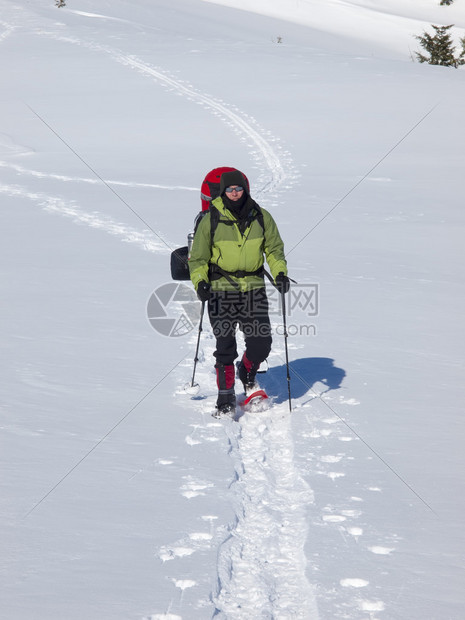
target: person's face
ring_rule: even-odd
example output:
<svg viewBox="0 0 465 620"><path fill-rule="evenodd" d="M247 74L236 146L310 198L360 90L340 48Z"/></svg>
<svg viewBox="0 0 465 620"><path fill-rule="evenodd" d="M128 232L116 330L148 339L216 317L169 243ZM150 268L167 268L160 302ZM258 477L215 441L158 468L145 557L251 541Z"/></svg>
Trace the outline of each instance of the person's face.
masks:
<svg viewBox="0 0 465 620"><path fill-rule="evenodd" d="M232 201L236 201L240 199L242 197L244 190L241 186L231 186L227 188L226 188L225 192L226 192L228 198Z"/></svg>

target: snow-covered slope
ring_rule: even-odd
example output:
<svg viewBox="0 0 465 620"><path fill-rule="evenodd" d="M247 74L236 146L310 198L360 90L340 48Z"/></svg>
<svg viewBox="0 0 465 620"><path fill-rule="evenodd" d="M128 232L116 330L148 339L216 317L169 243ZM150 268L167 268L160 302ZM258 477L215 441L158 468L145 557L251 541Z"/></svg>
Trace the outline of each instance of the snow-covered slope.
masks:
<svg viewBox="0 0 465 620"><path fill-rule="evenodd" d="M1 454L2 615L9 620L271 619L276 620L461 620L465 606L463 358L464 271L463 262L463 125L464 71L411 63L413 36L430 23L455 23L457 38L465 25L463 2L440 8L437 2L295 1L115 0L68 0L60 10L52 2L0 0L1 97L0 156L2 309ZM200 205L199 186L206 172L217 165L234 165L248 173L254 197L273 212L285 240L290 273L299 282L289 297L289 344L293 414L289 414L281 319L271 290L275 336L269 371L260 379L275 401L268 411L244 415L236 422L211 418L215 392L212 358L214 341L207 325L202 335L197 394L185 389L191 378L196 339L195 308L185 306L184 335L165 337L147 319L167 293L192 291L169 287L169 250L183 244ZM169 318L181 319L181 309L174 303L168 307Z"/></svg>
<svg viewBox="0 0 465 620"><path fill-rule="evenodd" d="M458 1L446 8L439 5L439 0L410 0L406 2L402 0L240 0L202 0L204 1L254 12L283 20L305 25L323 32L352 39L359 49L374 56L405 58L412 55L412 49L416 47L411 37L419 34L432 23L437 24L454 24L456 28L454 32L457 42L465 33L465 7ZM281 36L285 39L286 24L281 27Z"/></svg>

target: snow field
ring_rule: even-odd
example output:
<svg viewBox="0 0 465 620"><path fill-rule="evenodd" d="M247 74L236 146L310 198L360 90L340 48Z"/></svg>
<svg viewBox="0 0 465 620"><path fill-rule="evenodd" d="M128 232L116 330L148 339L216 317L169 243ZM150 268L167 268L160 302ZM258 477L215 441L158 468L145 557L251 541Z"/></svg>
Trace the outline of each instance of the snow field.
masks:
<svg viewBox="0 0 465 620"><path fill-rule="evenodd" d="M355 24L370 23L381 47L404 53L405 17L424 23L419 8L384 2L389 29L369 2L330 3L353 18L328 21L324 2L296 3L320 19L322 33L290 26L282 53L272 41L282 23L200 1L104 3L95 14L93 3L84 0L60 12L35 0L26 7L2 0L0 43L16 60L1 64L9 92L0 103L6 123L0 129L0 154L5 290L9 302L3 323L8 366L3 373L6 492L10 504L2 506L7 584L2 606L10 620L138 618L184 620L208 618L337 620L460 619L463 606L461 543L461 425L455 404L461 367L458 340L450 337L460 317L460 266L455 240L463 229L458 177L461 109L458 104L434 115L357 192L319 231L290 255L291 268L306 279L317 275L325 290L317 338L290 339L294 413L287 412L282 343L277 337L264 385L275 398L270 410L242 416L237 422L210 418L216 391L212 371L213 339L207 328L197 376L202 390L193 398L181 390L191 372L195 335L183 340L163 339L149 327L142 311L152 289L166 279L169 248L182 245L198 205L198 179L214 165L232 163L251 171L255 197L274 208L288 247L294 246L433 104L430 92L461 93L460 75L426 67L424 71L351 53L316 48L328 29L352 36ZM130 416L26 520L18 520L128 412ZM242 58L241 89L214 86L211 79L228 66L235 77ZM439 136L445 128L452 144L438 184L430 151L446 153ZM447 305L448 317L425 339L424 326ZM441 509L444 524L422 501ZM41 113L53 132L31 113ZM367 37L361 28L353 45Z"/></svg>

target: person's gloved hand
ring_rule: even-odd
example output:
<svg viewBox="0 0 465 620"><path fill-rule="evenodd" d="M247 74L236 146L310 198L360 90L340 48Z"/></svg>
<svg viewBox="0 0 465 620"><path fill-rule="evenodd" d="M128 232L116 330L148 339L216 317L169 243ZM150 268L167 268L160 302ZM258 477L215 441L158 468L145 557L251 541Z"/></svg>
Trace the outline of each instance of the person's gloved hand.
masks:
<svg viewBox="0 0 465 620"><path fill-rule="evenodd" d="M200 281L197 287L197 295L200 301L202 302L206 302L210 299L211 295L211 287L210 283L205 281L206 280L201 280L203 281Z"/></svg>
<svg viewBox="0 0 465 620"><path fill-rule="evenodd" d="M288 277L282 272L280 272L276 278L275 281L276 287L281 294L286 293L289 291L290 287L290 281Z"/></svg>

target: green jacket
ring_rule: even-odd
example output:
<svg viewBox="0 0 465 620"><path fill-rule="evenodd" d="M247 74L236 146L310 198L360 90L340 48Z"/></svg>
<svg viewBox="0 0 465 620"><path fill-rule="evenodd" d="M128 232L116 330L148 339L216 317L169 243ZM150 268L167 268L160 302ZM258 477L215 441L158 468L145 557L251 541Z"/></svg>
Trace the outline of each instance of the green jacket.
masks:
<svg viewBox="0 0 465 620"><path fill-rule="evenodd" d="M220 215L212 246L211 239L211 212L207 213L200 222L195 235L189 261L190 277L196 289L201 280L210 281L213 291L245 291L265 286L263 277L256 275L247 275L243 277L235 277L229 274L229 279L216 273L211 277L210 264L214 270L215 265L227 272L235 272L239 271L254 272L263 267L265 257L274 280L281 271L287 276L287 266L284 254L284 245L275 222L270 213L251 200L252 208L252 218L243 233L241 233L236 216L224 206L221 196L212 201L212 205L218 210ZM264 229L257 218L259 209L263 215ZM236 283L236 288L232 282Z"/></svg>

